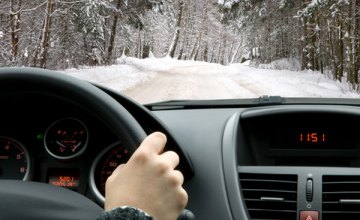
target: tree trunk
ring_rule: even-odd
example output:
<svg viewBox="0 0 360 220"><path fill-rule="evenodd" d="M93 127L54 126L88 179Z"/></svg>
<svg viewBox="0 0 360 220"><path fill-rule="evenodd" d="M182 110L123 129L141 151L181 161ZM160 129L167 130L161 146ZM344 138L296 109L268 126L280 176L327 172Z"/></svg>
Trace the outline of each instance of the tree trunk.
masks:
<svg viewBox="0 0 360 220"><path fill-rule="evenodd" d="M310 21L309 17L304 16L303 18L302 16L302 32L303 36L302 37L303 42L302 59L302 69L313 69L312 63L311 52L311 46L309 40L309 39L311 35L309 32L310 31L309 24L308 24ZM308 6L309 2L309 0L303 0L303 6L301 7L305 8Z"/></svg>
<svg viewBox="0 0 360 220"><path fill-rule="evenodd" d="M331 59L331 64L333 65L333 69L332 70L334 78L337 79L338 75L339 68L338 63L339 65L339 60L336 51L336 30L334 30L334 33L332 30L330 21L328 19L328 35L329 35L328 39L328 43L330 46L330 51L329 56Z"/></svg>
<svg viewBox="0 0 360 220"><path fill-rule="evenodd" d="M228 64L232 63L231 62L233 50L234 48L235 40L233 40L230 46L230 47L227 58Z"/></svg>
<svg viewBox="0 0 360 220"><path fill-rule="evenodd" d="M314 53L313 58L313 69L317 71L321 70L320 69L320 60L321 48L318 40L320 37L320 30L318 30L320 21L319 22L319 17L317 13L318 12L314 12L314 32L312 38L313 52Z"/></svg>
<svg viewBox="0 0 360 220"><path fill-rule="evenodd" d="M141 32L141 28L139 24L138 26L138 35L137 42L136 55L134 55L138 58L141 58L142 54L142 45Z"/></svg>
<svg viewBox="0 0 360 220"><path fill-rule="evenodd" d="M221 63L220 59L221 57L221 55L222 41L220 40L219 39L218 49L217 53L218 51L217 57L215 62L217 63Z"/></svg>
<svg viewBox="0 0 360 220"><path fill-rule="evenodd" d="M193 47L191 52L190 55L190 60L194 60L199 50L201 44L202 38L203 35L205 31L207 18L208 10L208 0L206 0L205 3L204 7L205 7L203 14L201 26L201 28L199 32L196 40Z"/></svg>
<svg viewBox="0 0 360 220"><path fill-rule="evenodd" d="M307 35L306 39L307 45L307 51L308 65L307 67L312 70L317 70L316 67L316 47L315 49L316 42L315 17L314 19L315 15L313 14L309 17L307 22L311 24L307 25Z"/></svg>
<svg viewBox="0 0 360 220"><path fill-rule="evenodd" d="M224 65L228 65L228 59L227 59L228 57L226 53L227 51L227 46L226 48L227 43L227 39L225 36L223 39L223 46L222 53L221 64Z"/></svg>
<svg viewBox="0 0 360 220"><path fill-rule="evenodd" d="M214 44L211 50L211 55L209 61L211 63L215 62L214 61L215 53L215 44Z"/></svg>
<svg viewBox="0 0 360 220"><path fill-rule="evenodd" d="M183 59L183 55L185 46L185 42L183 42L187 40L185 39L183 39L181 46L181 50L180 48L178 58L179 60Z"/></svg>
<svg viewBox="0 0 360 220"><path fill-rule="evenodd" d="M44 24L41 37L41 41L39 57L38 58L40 62L40 67L42 68L46 68L47 56L48 51L50 43L50 36L51 32L50 30L52 23L52 14L54 11L55 5L55 1L53 0L48 0L47 3L47 8L45 17L44 22Z"/></svg>
<svg viewBox="0 0 360 220"><path fill-rule="evenodd" d="M203 54L203 61L208 62L208 45L209 47L208 42L205 46L205 48Z"/></svg>
<svg viewBox="0 0 360 220"><path fill-rule="evenodd" d="M344 51L342 27L341 21L337 21L341 24L339 24L338 33L338 44L337 42L338 49L337 51L339 55L339 65L337 77L337 78L340 82L342 78L344 73Z"/></svg>
<svg viewBox="0 0 360 220"><path fill-rule="evenodd" d="M302 50L302 69L307 69L308 67L308 59L309 61L307 54L308 56L307 49L308 51L307 44L307 39L306 41L307 35L307 18L305 17L302 18L303 32L302 39L303 43Z"/></svg>
<svg viewBox="0 0 360 220"><path fill-rule="evenodd" d="M347 50L348 71L348 79L347 77L348 82L350 82L354 89L358 82L358 70L357 70L355 61L356 57L356 44L355 40L356 36L355 37L356 19L356 15L357 11L356 10L356 6L357 0L351 0L351 1L348 7L347 24L346 45L347 43L346 52Z"/></svg>
<svg viewBox="0 0 360 220"><path fill-rule="evenodd" d="M176 20L175 31L173 39L168 51L168 55L173 58L175 54L175 53L179 38L181 29L182 17L184 6L184 1L182 0L180 0L179 4L179 8Z"/></svg>
<svg viewBox="0 0 360 220"><path fill-rule="evenodd" d="M360 19L356 19L354 22L354 28L353 26L354 36L358 37L357 38L356 42L353 38L354 42L355 41L353 45L354 49L354 64L355 80L356 84L359 84L360 64ZM360 0L355 0L353 7L354 10L353 17L355 17L359 18L360 16Z"/></svg>
<svg viewBox="0 0 360 220"><path fill-rule="evenodd" d="M116 35L117 23L119 16L119 14L117 10L114 14L113 23L111 28L111 32L110 36L109 45L107 51L107 64L111 65L113 58L113 52L115 39ZM116 9L119 10L120 10L122 0L117 0L117 4Z"/></svg>
<svg viewBox="0 0 360 220"><path fill-rule="evenodd" d="M241 39L239 43L238 44L238 45L231 58L230 63L230 64L234 63L236 57L239 52L241 45L242 47L243 40Z"/></svg>
<svg viewBox="0 0 360 220"><path fill-rule="evenodd" d="M321 28L320 15L321 14L317 13L315 23L316 23L316 27L320 29L316 30L316 43L315 41L316 49L316 54L315 58L316 64L316 70L320 70L322 74L324 73L323 58L324 54L323 53L323 43L321 39L323 31Z"/></svg>
<svg viewBox="0 0 360 220"><path fill-rule="evenodd" d="M18 51L19 45L19 36L18 34L20 30L20 23L21 19L20 16L20 12L22 5L22 0L19 0L17 4L17 8L13 7L15 6L14 0L11 0L10 3L11 13L10 11L11 28L11 32L12 52L12 57L13 61L17 60Z"/></svg>

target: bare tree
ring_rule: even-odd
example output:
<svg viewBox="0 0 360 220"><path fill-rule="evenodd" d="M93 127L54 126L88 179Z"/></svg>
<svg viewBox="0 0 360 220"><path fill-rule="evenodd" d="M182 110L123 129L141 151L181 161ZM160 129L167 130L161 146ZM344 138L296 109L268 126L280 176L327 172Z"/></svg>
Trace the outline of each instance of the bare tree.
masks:
<svg viewBox="0 0 360 220"><path fill-rule="evenodd" d="M53 0L47 0L46 9L45 14L44 12L43 26L40 37L40 44L37 49L34 58L34 63L35 67L39 63L39 67L44 68L46 67L46 63L47 59L48 51L50 44L50 39L52 20L52 15L55 9L55 1Z"/></svg>
<svg viewBox="0 0 360 220"><path fill-rule="evenodd" d="M107 63L109 64L112 62L113 56L112 57L114 46L115 38L116 36L117 24L119 17L119 11L121 7L122 0L117 0L117 2L116 11L114 12L113 19L113 24L112 24L110 37L109 44L107 51Z"/></svg>
<svg viewBox="0 0 360 220"><path fill-rule="evenodd" d="M17 3L15 0L11 0L10 3L10 16L11 24L12 52L13 60L16 60L18 55L19 42L20 22L21 18L20 15L22 4L22 0L18 0Z"/></svg>
<svg viewBox="0 0 360 220"><path fill-rule="evenodd" d="M181 30L182 18L184 7L184 0L180 0L179 3L179 7L176 19L175 31L173 39L169 48L168 54L170 57L174 57L177 46L178 43Z"/></svg>

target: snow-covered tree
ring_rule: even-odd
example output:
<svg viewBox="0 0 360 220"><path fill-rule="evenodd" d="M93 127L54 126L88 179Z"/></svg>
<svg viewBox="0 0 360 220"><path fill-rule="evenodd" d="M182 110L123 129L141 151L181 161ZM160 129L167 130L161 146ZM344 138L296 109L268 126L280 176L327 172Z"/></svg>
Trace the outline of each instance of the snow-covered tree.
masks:
<svg viewBox="0 0 360 220"><path fill-rule="evenodd" d="M175 58L207 61L220 63L225 65L250 59L255 63L268 63L282 58L297 59L301 62L303 68L323 72L338 80L346 80L357 88L359 83L360 57L360 0L210 0L139 0L135 1L125 0L9 0L0 2L0 66L33 66L56 69L90 65L112 64L115 59L123 54L144 58L152 52L157 57L169 55Z"/></svg>

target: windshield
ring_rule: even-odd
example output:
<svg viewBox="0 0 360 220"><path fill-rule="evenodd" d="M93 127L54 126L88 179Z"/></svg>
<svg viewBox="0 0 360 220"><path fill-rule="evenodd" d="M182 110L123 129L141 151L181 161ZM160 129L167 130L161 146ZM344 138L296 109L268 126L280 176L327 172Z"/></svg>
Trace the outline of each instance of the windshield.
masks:
<svg viewBox="0 0 360 220"><path fill-rule="evenodd" d="M92 82L104 85L122 93L144 104L169 100L227 99L256 98L262 96L359 98L360 40L360 1L355 0L186 0L11 0L0 1L0 66L36 67L51 69Z"/></svg>

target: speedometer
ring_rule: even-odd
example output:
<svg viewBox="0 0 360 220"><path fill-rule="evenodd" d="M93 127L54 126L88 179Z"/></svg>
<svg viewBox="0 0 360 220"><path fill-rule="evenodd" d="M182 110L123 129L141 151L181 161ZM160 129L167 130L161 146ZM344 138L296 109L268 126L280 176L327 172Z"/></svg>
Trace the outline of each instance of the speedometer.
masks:
<svg viewBox="0 0 360 220"><path fill-rule="evenodd" d="M29 178L30 168L30 158L28 153L25 147L15 140L7 137L0 137L0 179L26 180Z"/></svg>
<svg viewBox="0 0 360 220"><path fill-rule="evenodd" d="M111 145L101 152L97 157L92 165L90 173L90 185L91 189L95 195L99 202L104 202L105 188L105 184L107 179L112 173L118 165L125 163L129 160L130 154L128 150L119 142Z"/></svg>

